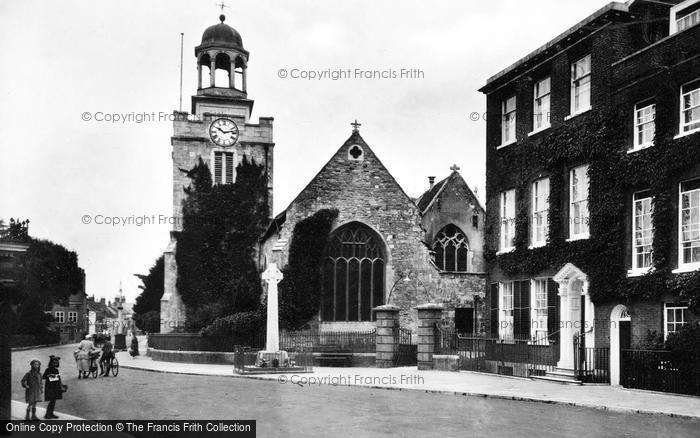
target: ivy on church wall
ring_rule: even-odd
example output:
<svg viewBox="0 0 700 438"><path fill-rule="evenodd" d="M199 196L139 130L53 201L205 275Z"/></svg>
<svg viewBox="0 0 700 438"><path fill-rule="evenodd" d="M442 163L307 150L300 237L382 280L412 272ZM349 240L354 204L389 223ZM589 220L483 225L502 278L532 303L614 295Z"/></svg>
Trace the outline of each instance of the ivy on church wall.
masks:
<svg viewBox="0 0 700 438"><path fill-rule="evenodd" d="M183 227L177 238L176 260L178 269L177 288L187 309L187 331L197 331L210 325L219 319L243 312L255 312L259 310L262 287L254 256L258 241L267 223L267 184L264 168L245 157L237 167L235 184L212 184L209 167L200 159L193 169L184 171L192 182L185 190L186 195L183 204Z"/></svg>
<svg viewBox="0 0 700 438"><path fill-rule="evenodd" d="M496 263L505 274L511 276L525 275L532 276L573 263L589 275L591 298L596 303L618 300L629 301L643 299L656 300L667 294L672 294L689 303L691 308L700 310L700 273L672 274L676 259L673 252L678 238L676 234L678 186L680 175L698 165L700 154L700 134L674 139L676 124L670 119L669 111L656 111L656 140L652 147L629 155L620 145L626 145L629 121L625 121L624 111L593 111L577 117L535 140L531 138L491 153L487 167L488 198L486 211L499 212L499 192L516 187L515 251L498 255L499 214L489 214L486 226L485 258L490 265ZM653 224L654 228L653 271L640 277L627 278L626 248L629 243L628 219L631 192L649 189L654 200ZM570 167L589 164L589 214L590 238L567 242L568 230L568 172ZM529 249L530 205L530 185L535 179L546 176L550 179L549 216L549 240L546 246ZM667 90L658 93L657 108L674 108L674 103L669 100L674 94Z"/></svg>
<svg viewBox="0 0 700 438"><path fill-rule="evenodd" d="M319 313L322 289L321 268L332 225L339 213L337 209L321 209L312 215L298 222L294 227L289 249L288 263L283 269L283 279L279 284L279 300L280 326L285 329L294 330L304 328L307 323Z"/></svg>

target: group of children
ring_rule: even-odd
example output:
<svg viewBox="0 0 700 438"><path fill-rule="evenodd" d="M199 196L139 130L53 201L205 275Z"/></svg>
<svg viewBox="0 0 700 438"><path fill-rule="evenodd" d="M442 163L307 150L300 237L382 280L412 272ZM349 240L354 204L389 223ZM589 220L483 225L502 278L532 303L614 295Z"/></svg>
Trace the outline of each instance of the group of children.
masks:
<svg viewBox="0 0 700 438"><path fill-rule="evenodd" d="M49 401L44 419L56 419L59 417L54 414L56 400L62 399L62 394L67 390L67 386L62 383L61 377L59 372L60 358L56 356L51 355L49 359L49 364L42 376L41 369L41 362L33 359L30 363L30 371L25 374L21 381L22 388L25 388L25 397L27 405L26 416L27 421L35 421L40 419L36 416L36 404L42 401L42 389L44 392L43 401ZM46 381L45 387L41 382Z"/></svg>

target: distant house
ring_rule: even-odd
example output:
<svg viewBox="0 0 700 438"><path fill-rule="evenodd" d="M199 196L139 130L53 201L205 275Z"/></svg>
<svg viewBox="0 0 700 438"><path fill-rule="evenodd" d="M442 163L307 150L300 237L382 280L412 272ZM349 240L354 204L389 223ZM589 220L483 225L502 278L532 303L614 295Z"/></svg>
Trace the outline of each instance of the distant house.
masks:
<svg viewBox="0 0 700 438"><path fill-rule="evenodd" d="M51 316L53 320L49 325L51 329L59 333L61 343L68 343L79 342L87 331L87 296L85 292L85 275L83 271L83 278L81 290L71 295L68 299L66 303L57 303L52 306L50 310L44 312Z"/></svg>

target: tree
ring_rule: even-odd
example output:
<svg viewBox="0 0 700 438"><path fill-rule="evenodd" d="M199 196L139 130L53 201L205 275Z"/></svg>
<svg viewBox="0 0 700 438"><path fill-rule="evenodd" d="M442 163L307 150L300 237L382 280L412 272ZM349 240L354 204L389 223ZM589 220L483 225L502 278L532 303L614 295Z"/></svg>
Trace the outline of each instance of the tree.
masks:
<svg viewBox="0 0 700 438"><path fill-rule="evenodd" d="M164 256L161 255L150 269L148 275L138 274L133 274L140 279L143 284L138 287L143 291L137 298L133 309L134 313L133 319L138 328L150 332L159 332L160 320L160 301L164 293Z"/></svg>
<svg viewBox="0 0 700 438"><path fill-rule="evenodd" d="M262 167L244 158L236 170L236 184L212 185L210 171L201 158L194 168L186 172L192 183L185 191L186 195L183 205L183 231L179 234L176 255L178 270L177 288L186 306L188 325L191 329L200 329L209 325L216 319L240 312L254 311L258 308L262 291L259 274L254 258L258 238L262 233L269 217L267 194L267 180Z"/></svg>

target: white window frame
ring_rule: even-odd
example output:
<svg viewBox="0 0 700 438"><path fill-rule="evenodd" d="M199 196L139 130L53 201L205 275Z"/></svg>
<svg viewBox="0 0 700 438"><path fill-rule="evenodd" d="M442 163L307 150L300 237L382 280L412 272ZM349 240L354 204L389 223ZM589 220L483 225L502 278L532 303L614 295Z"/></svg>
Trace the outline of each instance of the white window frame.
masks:
<svg viewBox="0 0 700 438"><path fill-rule="evenodd" d="M693 189L683 191L683 186L684 182L679 183L679 205L678 209L679 215L679 222L678 251L679 271L691 271L696 269L700 269L700 260L693 262L686 262L684 258L684 244L689 242L692 248L700 247L700 239L690 239L686 241L683 238L683 215L685 210L689 210L691 219L692 219L693 204L692 203L688 209L683 209L683 197L685 193L691 195L697 192L697 196L700 197L700 187ZM699 210L697 213L699 220L697 224L690 223L691 226L700 227L700 204L694 207ZM688 184L694 180L687 180Z"/></svg>
<svg viewBox="0 0 700 438"><path fill-rule="evenodd" d="M517 99L515 95L513 95L501 101L501 143L500 147L516 142L517 115ZM512 108L508 105L512 102ZM506 134L512 134L509 136Z"/></svg>
<svg viewBox="0 0 700 438"><path fill-rule="evenodd" d="M67 322L70 323L77 323L78 316L78 312L76 311L69 311L68 313Z"/></svg>
<svg viewBox="0 0 700 438"><path fill-rule="evenodd" d="M700 131L700 118L694 120L688 123L684 122L684 114L688 111L697 111L700 115L700 79L697 79L684 84L680 88L680 98L679 105L680 113L679 124L680 122L679 131L679 136L689 135L689 134ZM697 93L697 101L695 105L692 105L687 108L684 107L684 98L694 93ZM695 84L695 88L690 89L690 91L684 92L684 87Z"/></svg>
<svg viewBox="0 0 700 438"><path fill-rule="evenodd" d="M530 306L531 312L530 318L531 330L531 339L539 345L548 345L548 278L535 278L531 280Z"/></svg>
<svg viewBox="0 0 700 438"><path fill-rule="evenodd" d="M569 175L569 240L587 239L590 234L590 221L588 203L589 199L590 183L588 173L589 165L587 164L570 169ZM578 192L583 192L585 188L585 198L574 198L574 178L579 171L584 177L583 182L579 182L579 188ZM578 216L575 213L576 206L580 207ZM576 233L576 225L580 225L580 229Z"/></svg>
<svg viewBox="0 0 700 438"><path fill-rule="evenodd" d="M571 92L570 113L570 117L583 113L591 109L591 90L592 86L591 75L591 55L589 54L580 58L571 64ZM587 92L588 96L588 104L584 106L577 102L577 98L584 94L579 92L586 84L588 88ZM577 66L583 62L587 65L588 69L579 76Z"/></svg>
<svg viewBox="0 0 700 438"><path fill-rule="evenodd" d="M211 163L210 170L213 184L231 184L235 183L236 179L237 155L236 151L230 149L216 148L211 151ZM227 182L226 178L227 170L225 154L232 154L232 180ZM222 153L221 173L221 178L222 182L216 179L216 153Z"/></svg>
<svg viewBox="0 0 700 438"><path fill-rule="evenodd" d="M670 333L676 332L679 328L688 323L688 322L685 318L687 315L688 309L688 305L680 305L676 303L670 304L664 302L664 339L666 339ZM673 312L673 321L669 321L669 310ZM680 311L680 321L676 320L677 311ZM673 330L669 330L669 324L673 324Z"/></svg>
<svg viewBox="0 0 700 438"><path fill-rule="evenodd" d="M514 340L514 282L503 282L499 283L499 338L502 340Z"/></svg>
<svg viewBox="0 0 700 438"><path fill-rule="evenodd" d="M652 248L654 236L653 221L654 201L652 196L643 194L643 192L633 193L632 204L632 271L641 273L650 270L653 265L653 248ZM650 202L650 209L648 213L643 214L643 216L648 216L648 227L640 228L638 225L637 205L646 203ZM640 266L638 262L639 249L642 248L641 255L646 253L643 248L648 246L650 248L649 252L650 262L648 266ZM646 244L638 244L638 232L643 235L650 232L650 241Z"/></svg>
<svg viewBox="0 0 700 438"><path fill-rule="evenodd" d="M530 228L530 242L531 247L537 247L546 245L548 237L548 222L549 200L549 178L545 177L537 180L532 183L531 190L532 224ZM541 234L541 239L537 239L538 234Z"/></svg>
<svg viewBox="0 0 700 438"><path fill-rule="evenodd" d="M501 224L500 228L499 245L499 252L505 252L512 251L515 247L515 229L516 207L516 202L515 198L516 192L514 188L503 192L499 196L499 214Z"/></svg>
<svg viewBox="0 0 700 438"><path fill-rule="evenodd" d="M58 323L64 323L65 321L65 315L64 311L55 311L54 314L54 321Z"/></svg>
<svg viewBox="0 0 700 438"><path fill-rule="evenodd" d="M686 30L700 23L700 10L695 10L679 18L678 17L678 12L688 9L692 5L696 4L700 0L686 0L674 6L670 10L669 31L669 35Z"/></svg>
<svg viewBox="0 0 700 438"><path fill-rule="evenodd" d="M652 146L654 143L655 129L655 112L656 108L654 103L643 103L635 105L634 112L634 134L632 151L643 149ZM651 131L651 137L648 141L640 142L640 135L646 131ZM649 117L648 119L644 119L644 116Z"/></svg>
<svg viewBox="0 0 700 438"><path fill-rule="evenodd" d="M551 77L548 76L536 82L533 88L533 129L532 133L538 132L546 129L551 126L550 116L551 108ZM546 92L542 92L543 86L546 82Z"/></svg>

